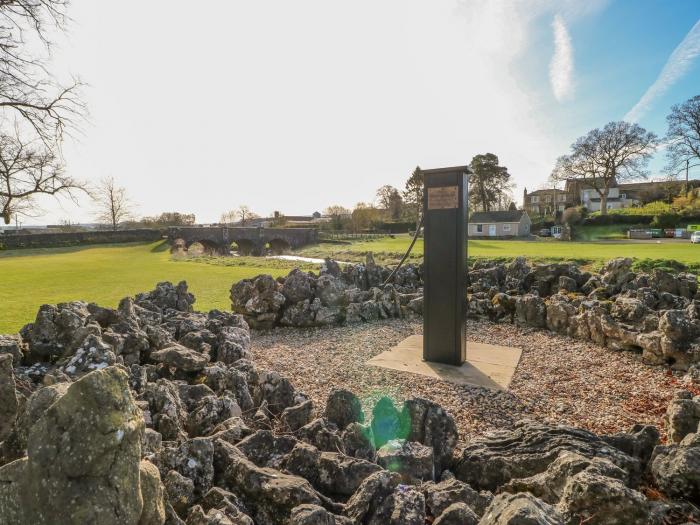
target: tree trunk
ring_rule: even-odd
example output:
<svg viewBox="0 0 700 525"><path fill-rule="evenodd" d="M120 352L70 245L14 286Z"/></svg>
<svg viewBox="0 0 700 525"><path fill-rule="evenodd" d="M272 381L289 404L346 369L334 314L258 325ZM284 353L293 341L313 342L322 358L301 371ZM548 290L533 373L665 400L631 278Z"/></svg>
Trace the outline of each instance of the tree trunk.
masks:
<svg viewBox="0 0 700 525"><path fill-rule="evenodd" d="M607 215L608 212L607 207L607 203L608 193L607 188L605 191L601 193L601 207L600 214L603 215Z"/></svg>

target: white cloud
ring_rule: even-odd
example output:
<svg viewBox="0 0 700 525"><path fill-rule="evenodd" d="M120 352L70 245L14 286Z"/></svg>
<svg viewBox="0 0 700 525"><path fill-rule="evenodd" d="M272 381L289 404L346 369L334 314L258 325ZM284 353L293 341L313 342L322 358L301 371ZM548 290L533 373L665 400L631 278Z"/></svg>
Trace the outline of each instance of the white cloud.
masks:
<svg viewBox="0 0 700 525"><path fill-rule="evenodd" d="M552 25L555 51L549 66L549 74L550 82L554 96L560 103L573 95L574 84L573 79L574 66L573 49L568 29L562 17L558 13L554 18Z"/></svg>
<svg viewBox="0 0 700 525"><path fill-rule="evenodd" d="M648 89L632 109L625 115L624 120L636 122L649 110L655 99L661 96L676 82L685 75L695 59L700 55L700 21L698 21L672 53L655 81Z"/></svg>

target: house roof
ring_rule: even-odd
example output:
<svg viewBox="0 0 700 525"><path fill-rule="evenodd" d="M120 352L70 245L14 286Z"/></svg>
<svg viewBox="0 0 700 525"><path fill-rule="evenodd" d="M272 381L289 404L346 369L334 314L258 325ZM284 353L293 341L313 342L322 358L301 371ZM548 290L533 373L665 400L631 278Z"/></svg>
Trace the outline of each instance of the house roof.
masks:
<svg viewBox="0 0 700 525"><path fill-rule="evenodd" d="M567 191L555 188L550 188L552 189L541 189L530 192L526 194L528 196L535 195L539 195L546 194L544 195L559 194L564 194L568 193Z"/></svg>
<svg viewBox="0 0 700 525"><path fill-rule="evenodd" d="M479 212L475 212L470 215L469 220L470 223L484 223L493 222L500 223L500 222L507 223L515 223L520 222L522 216L527 214L527 212L523 210L517 210L513 211L499 211Z"/></svg>

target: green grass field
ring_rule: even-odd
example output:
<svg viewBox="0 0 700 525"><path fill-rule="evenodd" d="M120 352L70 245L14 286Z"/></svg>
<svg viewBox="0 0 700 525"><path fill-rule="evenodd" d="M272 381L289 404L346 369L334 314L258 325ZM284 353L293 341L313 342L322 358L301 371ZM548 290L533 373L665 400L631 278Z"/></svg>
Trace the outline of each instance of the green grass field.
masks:
<svg viewBox="0 0 700 525"><path fill-rule="evenodd" d="M0 333L16 332L22 325L33 320L37 309L41 304L80 300L92 301L107 306L115 306L121 298L152 289L157 282L186 280L197 299L195 307L201 310L229 308L229 290L233 282L263 273L275 276L286 274L297 263L252 257L173 259L165 243L94 246L32 250L0 251ZM644 269L659 265L672 266L662 261L676 261L700 272L700 246L687 243L660 243L564 242L548 241L470 241L468 256L507 259L522 255L535 262L569 260L595 266L611 258L625 256L637 258ZM406 235L348 244L322 244L299 250L298 255L321 258L329 255L341 261L362 261L367 252L374 252L376 261L385 264L396 264L409 245L410 239ZM422 257L423 241L419 239L410 258L415 261ZM314 265L302 264L303 269L313 269Z"/></svg>
<svg viewBox="0 0 700 525"><path fill-rule="evenodd" d="M673 243L609 242L564 242L548 239L537 241L506 241L498 240L470 241L468 251L469 257L502 258L510 258L522 256L534 261L578 261L585 264L593 264L622 256L640 259L664 259L678 261L690 267L700 269L700 245L693 245L689 242ZM408 247L410 239L406 234L392 238L388 238L358 242L346 245L336 244L323 244L300 250L300 254L315 257L322 257L329 254L338 260L358 261L363 259L366 253L373 252L377 260L392 262L400 258ZM418 239L411 255L412 260L422 258L423 248L423 239Z"/></svg>
<svg viewBox="0 0 700 525"><path fill-rule="evenodd" d="M201 310L230 308L229 291L233 282L262 273L269 273L275 276L286 274L294 264L262 259L236 258L236 265L209 264L205 261L176 261L171 258L167 245L160 243L146 244L130 244L31 250L0 251L0 333L16 332L20 327L34 319L37 309L41 304L83 300L114 307L121 298L152 289L156 283L169 280L175 283L185 279L197 300L194 307Z"/></svg>

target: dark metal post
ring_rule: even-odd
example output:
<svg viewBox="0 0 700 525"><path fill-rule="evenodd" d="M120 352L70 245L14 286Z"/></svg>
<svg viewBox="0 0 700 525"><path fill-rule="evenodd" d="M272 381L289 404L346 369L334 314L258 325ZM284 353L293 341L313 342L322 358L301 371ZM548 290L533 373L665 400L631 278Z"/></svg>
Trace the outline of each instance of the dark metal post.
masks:
<svg viewBox="0 0 700 525"><path fill-rule="evenodd" d="M424 170L424 200L423 204L424 220L424 309L423 360L460 366L466 359L466 329L465 322L467 302L466 295L467 251L467 202L469 169L467 166Z"/></svg>

